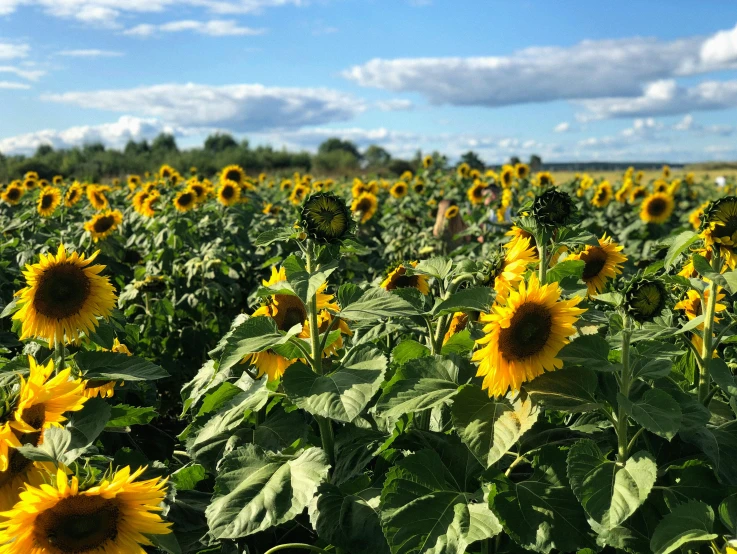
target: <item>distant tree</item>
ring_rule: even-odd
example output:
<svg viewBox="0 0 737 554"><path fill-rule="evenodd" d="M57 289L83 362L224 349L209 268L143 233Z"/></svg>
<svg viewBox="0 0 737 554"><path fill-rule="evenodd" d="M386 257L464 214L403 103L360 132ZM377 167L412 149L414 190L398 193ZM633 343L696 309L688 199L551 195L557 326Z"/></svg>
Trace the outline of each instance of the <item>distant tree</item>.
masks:
<svg viewBox="0 0 737 554"><path fill-rule="evenodd" d="M35 154L36 157L39 157L44 156L50 154L54 152L54 150L52 146L48 144L42 144L37 147Z"/></svg>
<svg viewBox="0 0 737 554"><path fill-rule="evenodd" d="M482 170L486 167L484 163L480 158L476 152L470 151L461 156L461 162L467 163L472 169Z"/></svg>
<svg viewBox="0 0 737 554"><path fill-rule="evenodd" d="M318 147L318 154L325 154L336 151L343 151L352 154L357 160L361 160L361 155L356 145L349 141L334 137L326 140Z"/></svg>
<svg viewBox="0 0 737 554"><path fill-rule="evenodd" d="M448 157L444 154L443 154L436 150L431 155L433 159L433 164L436 169L446 169L448 166Z"/></svg>
<svg viewBox="0 0 737 554"><path fill-rule="evenodd" d="M391 172L397 176L401 176L404 172L409 171L414 172L416 169L416 165L414 165L410 162L406 160L398 159L393 159L389 164L388 168Z"/></svg>
<svg viewBox="0 0 737 554"><path fill-rule="evenodd" d="M232 136L228 134L224 134L216 133L218 134L211 135L207 137L204 143L204 150L211 152L221 152L231 148L234 148L238 146L236 142Z"/></svg>
<svg viewBox="0 0 737 554"><path fill-rule="evenodd" d="M535 154L530 155L529 163L530 169L534 172L538 172L541 170L542 164L542 160L540 156Z"/></svg>
<svg viewBox="0 0 737 554"><path fill-rule="evenodd" d="M383 148L377 145L370 145L364 153L363 157L368 167L377 168L386 167L391 160L391 156L389 152Z"/></svg>
<svg viewBox="0 0 737 554"><path fill-rule="evenodd" d="M105 152L105 147L103 143L99 142L91 142L93 143L88 143L84 145L82 149L84 156L88 157L92 157L96 154Z"/></svg>
<svg viewBox="0 0 737 554"><path fill-rule="evenodd" d="M156 137L152 143L151 147L152 151L161 153L163 152L170 153L174 152L178 152L178 148L174 136L170 134L162 133Z"/></svg>
<svg viewBox="0 0 737 554"><path fill-rule="evenodd" d="M510 156L509 164L514 166L522 162L518 156L512 156L511 158Z"/></svg>

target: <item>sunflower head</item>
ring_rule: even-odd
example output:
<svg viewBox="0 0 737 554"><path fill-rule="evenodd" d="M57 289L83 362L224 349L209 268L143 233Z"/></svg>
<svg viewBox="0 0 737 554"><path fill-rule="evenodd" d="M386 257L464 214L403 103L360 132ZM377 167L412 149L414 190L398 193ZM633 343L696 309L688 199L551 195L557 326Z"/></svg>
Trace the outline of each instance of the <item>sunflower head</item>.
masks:
<svg viewBox="0 0 737 554"><path fill-rule="evenodd" d="M670 218L675 207L675 203L672 196L666 193L659 192L651 195L643 200L640 212L640 218L645 222L655 224L661 224L667 222Z"/></svg>
<svg viewBox="0 0 737 554"><path fill-rule="evenodd" d="M453 205L448 208L445 212L444 217L449 220L453 219L458 216L459 212L459 210L458 206Z"/></svg>
<svg viewBox="0 0 737 554"><path fill-rule="evenodd" d="M52 215L61 202L61 192L58 188L49 186L50 187L43 188L39 197L37 209L39 214L44 217L47 217Z"/></svg>
<svg viewBox="0 0 737 554"><path fill-rule="evenodd" d="M246 179L246 172L239 166L234 164L225 167L221 172L220 179L221 184L223 184L227 181L231 181L235 183L239 186L244 186Z"/></svg>
<svg viewBox="0 0 737 554"><path fill-rule="evenodd" d="M519 163L515 165L516 178L521 179L526 179L530 173L530 169L529 165L523 163Z"/></svg>
<svg viewBox="0 0 737 554"><path fill-rule="evenodd" d="M6 188L0 196L2 200L10 205L16 205L21 199L25 191L22 187L15 185L11 185Z"/></svg>
<svg viewBox="0 0 737 554"><path fill-rule="evenodd" d="M177 194L173 201L173 203L177 211L182 212L186 212L194 208L196 201L197 197L195 192L191 190L187 189Z"/></svg>
<svg viewBox="0 0 737 554"><path fill-rule="evenodd" d="M230 181L225 181L220 187L218 191L218 202L225 206L231 206L237 203L240 199L241 192L236 182Z"/></svg>
<svg viewBox="0 0 737 554"><path fill-rule="evenodd" d="M301 221L308 234L318 242L333 243L339 242L351 234L353 222L349 208L343 200L334 194L330 193L317 193L310 196L304 204L301 213Z"/></svg>
<svg viewBox="0 0 737 554"><path fill-rule="evenodd" d="M545 187L554 186L554 178L550 172L539 172L536 176L536 184L540 187L544 188Z"/></svg>
<svg viewBox="0 0 737 554"><path fill-rule="evenodd" d="M572 222L576 214L575 206L571 198L567 193L554 189L550 189L535 197L530 210L531 214L538 224L544 227L555 228L565 226Z"/></svg>
<svg viewBox="0 0 737 554"><path fill-rule="evenodd" d="M351 205L351 210L354 214L358 215L360 219L360 223L367 223L374 215L378 206L378 200L376 196L369 192L363 192L354 199Z"/></svg>
<svg viewBox="0 0 737 554"><path fill-rule="evenodd" d="M84 226L85 230L89 232L95 242L106 238L123 222L123 215L119 210L109 211L101 213L94 216L92 220L86 222Z"/></svg>
<svg viewBox="0 0 737 554"><path fill-rule="evenodd" d="M416 267L419 262L411 262L410 264L402 263L389 272L385 280L381 283L380 287L388 291L403 288L416 288L424 295L429 294L429 285L427 275L417 274L407 275L407 269Z"/></svg>
<svg viewBox="0 0 737 554"><path fill-rule="evenodd" d="M432 155L428 155L423 158L423 167L427 169L433 166L433 160L434 162Z"/></svg>
<svg viewBox="0 0 737 554"><path fill-rule="evenodd" d="M624 299L624 306L628 314L635 320L641 323L651 321L660 314L666 306L668 296L667 291L663 283L659 280L646 277L637 277L628 286L625 292Z"/></svg>
<svg viewBox="0 0 737 554"><path fill-rule="evenodd" d="M401 180L395 183L391 188L390 191L391 196L398 199L403 197L407 194L408 190L408 185L405 181Z"/></svg>

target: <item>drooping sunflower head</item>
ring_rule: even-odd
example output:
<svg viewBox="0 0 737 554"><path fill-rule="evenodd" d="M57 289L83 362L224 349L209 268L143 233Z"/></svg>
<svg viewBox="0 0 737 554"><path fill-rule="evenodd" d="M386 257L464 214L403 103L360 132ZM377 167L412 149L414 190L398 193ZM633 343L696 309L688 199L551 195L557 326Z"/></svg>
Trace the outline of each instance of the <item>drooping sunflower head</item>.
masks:
<svg viewBox="0 0 737 554"><path fill-rule="evenodd" d="M580 260L585 262L582 279L587 284L589 295L594 295L603 291L607 281L622 273L621 266L627 261L627 257L622 254L623 246L619 245L610 238L605 235L598 240L599 246L587 245L584 250L576 254L571 255L568 259L573 260Z"/></svg>
<svg viewBox="0 0 737 554"><path fill-rule="evenodd" d="M221 172L220 176L220 180L221 184L225 184L226 181L231 181L235 183L240 187L244 185L246 180L246 173L240 166L233 164L225 167Z"/></svg>
<svg viewBox="0 0 737 554"><path fill-rule="evenodd" d="M388 291L404 288L416 288L424 295L429 294L429 285L427 275L417 274L408 275L407 272L408 267L412 268L417 266L419 262L412 262L408 264L403 263L391 270L385 280L381 283L380 287Z"/></svg>
<svg viewBox="0 0 737 554"><path fill-rule="evenodd" d="M613 195L613 191L610 182L604 179L597 187L595 191L591 201L593 205L597 207L602 208L607 206L611 200Z"/></svg>
<svg viewBox="0 0 737 554"><path fill-rule="evenodd" d="M651 278L639 277L633 280L626 289L624 297L624 305L629 315L635 320L641 323L651 321L661 314L666 305L668 297L667 291L663 283L659 280Z"/></svg>
<svg viewBox="0 0 737 554"><path fill-rule="evenodd" d="M64 201L65 207L72 207L82 198L83 192L82 186L76 180L69 188L66 192Z"/></svg>
<svg viewBox="0 0 737 554"><path fill-rule="evenodd" d="M34 552L53 554L111 554L115 552L144 553L143 546L152 544L147 535L160 535L170 533L169 525L158 515L165 497L164 482L157 479L137 481L146 468L141 468L132 473L128 466L105 478L99 485L83 490L76 475L69 478L63 468L59 468L52 483L39 488L29 485L13 509L3 513L5 518L0 524L0 542L7 554L17 554Z"/></svg>
<svg viewBox="0 0 737 554"><path fill-rule="evenodd" d="M567 193L554 189L550 189L535 197L530 211L532 216L541 225L545 227L561 227L567 225L572 222L576 214L575 207L573 201Z"/></svg>
<svg viewBox="0 0 737 554"><path fill-rule="evenodd" d="M319 242L338 242L347 237L352 232L353 222L349 208L341 198L331 193L317 193L312 195L305 201L301 213L301 221L308 235Z"/></svg>
<svg viewBox="0 0 737 554"><path fill-rule="evenodd" d="M399 180L391 187L390 192L391 196L398 199L403 197L407 194L408 190L408 185L405 181Z"/></svg>
<svg viewBox="0 0 737 554"><path fill-rule="evenodd" d="M118 210L111 211L109 209L107 212L96 214L93 219L85 223L84 227L91 235L95 243L106 238L123 222L123 214Z"/></svg>
<svg viewBox="0 0 737 554"><path fill-rule="evenodd" d="M38 213L43 217L48 217L52 215L61 202L61 191L55 187L45 187L40 193L37 206Z"/></svg>
<svg viewBox="0 0 737 554"><path fill-rule="evenodd" d="M582 298L576 297L569 300L561 300L561 290L556 283L541 286L533 273L529 283L521 282L516 290L512 290L501 302L496 302L489 314L481 314L479 321L485 324L484 329L485 336L476 342L482 347L475 352L472 359L479 363L477 376L484 376L482 387L488 390L489 396L502 396L510 389L518 390L524 382L529 381L546 371L552 371L563 366L562 360L555 358L561 348L569 342L569 337L575 333L574 325L584 310L577 307Z"/></svg>
<svg viewBox="0 0 737 554"><path fill-rule="evenodd" d="M183 213L188 211L194 208L196 203L196 195L192 190L187 189L178 193L175 197L173 201L176 210Z"/></svg>
<svg viewBox="0 0 737 554"><path fill-rule="evenodd" d="M642 203L640 214L641 220L648 223L657 224L661 224L667 222L670 218L673 212L675 205L673 197L666 193L654 193L646 198Z"/></svg>
<svg viewBox="0 0 737 554"><path fill-rule="evenodd" d="M554 185L554 178L550 172L540 172L536 174L536 182L537 186L542 187L548 187Z"/></svg>
<svg viewBox="0 0 737 554"><path fill-rule="evenodd" d="M39 263L26 266L24 273L27 286L16 293L21 307L12 318L21 322L21 340L32 337L48 341L50 345L56 342L77 342L81 334L88 334L98 326L97 317L108 318L117 302L113 287L108 278L99 275L106 266L98 265L90 265L97 256L97 252L88 258L75 252L69 255L61 244L56 254L42 254Z"/></svg>
<svg viewBox="0 0 737 554"><path fill-rule="evenodd" d="M21 199L25 191L21 186L11 184L3 191L0 197L5 202L10 205L16 205Z"/></svg>
<svg viewBox="0 0 737 554"><path fill-rule="evenodd" d="M237 203L240 199L241 190L235 182L229 181L223 183L218 190L218 202L225 206L231 206Z"/></svg>
<svg viewBox="0 0 737 554"><path fill-rule="evenodd" d="M376 196L368 192L362 192L359 196L355 197L351 205L351 211L359 216L360 223L367 223L374 215L378 206L378 200Z"/></svg>
<svg viewBox="0 0 737 554"><path fill-rule="evenodd" d="M530 169L529 165L523 163L519 163L515 165L516 178L521 179L526 179L530 173Z"/></svg>

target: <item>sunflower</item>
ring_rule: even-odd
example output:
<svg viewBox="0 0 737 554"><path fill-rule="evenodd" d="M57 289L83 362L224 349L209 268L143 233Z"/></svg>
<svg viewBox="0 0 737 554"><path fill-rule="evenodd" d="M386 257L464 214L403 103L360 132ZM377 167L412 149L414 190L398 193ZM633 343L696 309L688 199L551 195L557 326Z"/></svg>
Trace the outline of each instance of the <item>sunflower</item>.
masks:
<svg viewBox="0 0 737 554"><path fill-rule="evenodd" d="M706 207L702 220L704 228L702 235L708 250L717 251L722 255L728 267L733 270L737 265L737 253L735 249L737 245L737 196L726 196L712 203Z"/></svg>
<svg viewBox="0 0 737 554"><path fill-rule="evenodd" d="M549 189L534 198L530 211L532 216L536 219L537 223L545 227L557 228L570 224L574 217L576 212L574 203L567 193L554 189Z"/></svg>
<svg viewBox="0 0 737 554"><path fill-rule="evenodd" d="M43 189L51 185L51 184L48 180L44 179L40 179L38 182L38 186Z"/></svg>
<svg viewBox="0 0 737 554"><path fill-rule="evenodd" d="M13 509L0 514L6 519L0 524L0 543L3 552L9 554L57 554L78 553L113 554L124 552L128 554L146 554L142 546L152 544L147 536L166 534L172 532L159 514L165 495L165 480L154 479L135 482L147 468L143 467L132 473L129 467L125 467L98 485L82 491L76 476L69 478L63 468L58 469L54 485L28 486Z"/></svg>
<svg viewBox="0 0 737 554"><path fill-rule="evenodd" d="M281 210L281 206L275 205L271 203L265 203L262 212L263 214L271 216L275 216L278 215Z"/></svg>
<svg viewBox="0 0 737 554"><path fill-rule="evenodd" d="M561 301L561 290L556 282L541 286L533 273L528 284L522 281L517 290L513 290L500 302L495 303L489 314L481 314L479 321L485 324L484 329L485 336L476 342L482 347L473 354L473 361L479 362L477 376L484 376L482 388L488 389L489 396L502 396L510 389L518 391L521 385L546 371L552 371L563 367L563 362L555 357L562 347L568 344L570 336L576 332L574 325L584 310L577 307L581 297Z"/></svg>
<svg viewBox="0 0 737 554"><path fill-rule="evenodd" d="M390 192L391 196L398 199L403 197L407 194L408 190L408 186L406 182L399 180L391 187Z"/></svg>
<svg viewBox="0 0 737 554"><path fill-rule="evenodd" d="M473 169L468 173L469 178L474 179L479 179L481 176L481 172L477 169Z"/></svg>
<svg viewBox="0 0 737 554"><path fill-rule="evenodd" d="M671 169L668 165L664 165L662 168L662 173L664 178L667 179L670 177L671 173Z"/></svg>
<svg viewBox="0 0 737 554"><path fill-rule="evenodd" d="M218 202L225 206L231 206L237 203L240 198L240 189L235 182L229 181L225 181L220 187L218 191Z"/></svg>
<svg viewBox="0 0 737 554"><path fill-rule="evenodd" d="M533 239L530 237L521 237L510 243L510 247L505 249L505 253L498 270L495 275L494 288L496 290L498 299L505 297L523 278L523 276L529 265L537 260L537 252L535 247L531 246Z"/></svg>
<svg viewBox="0 0 737 554"><path fill-rule="evenodd" d="M419 176L413 184L413 191L418 194L422 194L424 192L425 188L425 184L424 179L420 178Z"/></svg>
<svg viewBox="0 0 737 554"><path fill-rule="evenodd" d="M290 195L290 202L294 205L301 205L307 196L310 192L310 187L299 184L292 189Z"/></svg>
<svg viewBox="0 0 737 554"><path fill-rule="evenodd" d="M608 180L604 180L598 185L592 198L591 202L595 207L602 208L606 207L610 202L612 200L613 192L611 185Z"/></svg>
<svg viewBox="0 0 737 554"><path fill-rule="evenodd" d="M344 200L331 193L317 193L310 196L305 202L301 212L301 220L308 234L314 239L321 242L337 242L343 239L352 231L353 221L350 211Z"/></svg>
<svg viewBox="0 0 737 554"><path fill-rule="evenodd" d="M161 196L157 191L155 191L148 194L143 202L141 212L143 216L150 217L154 217L155 213L155 204L157 204Z"/></svg>
<svg viewBox="0 0 737 554"><path fill-rule="evenodd" d="M605 234L602 238L598 239L599 245L595 246L587 245L584 250L569 257L570 260L580 260L585 262L582 279L587 285L589 295L594 295L603 291L607 280L621 274L621 265L627 261L627 257L620 253L624 248Z"/></svg>
<svg viewBox="0 0 737 554"><path fill-rule="evenodd" d="M129 175L127 179L127 182L130 189L133 190L136 188L141 186L142 182L141 177L138 175L133 174L135 175Z"/></svg>
<svg viewBox="0 0 737 554"><path fill-rule="evenodd" d="M636 203L637 201L647 197L648 195L647 188L643 186L635 186L630 193L629 199L630 203Z"/></svg>
<svg viewBox="0 0 737 554"><path fill-rule="evenodd" d="M536 174L536 185L540 187L546 187L554 185L554 178L550 172L540 172Z"/></svg>
<svg viewBox="0 0 737 554"><path fill-rule="evenodd" d="M640 217L642 221L655 224L662 224L669 220L674 209L675 204L673 199L670 195L663 193L654 193L646 198L643 202L640 212Z"/></svg>
<svg viewBox="0 0 737 554"><path fill-rule="evenodd" d="M193 191L189 190L185 190L178 193L173 200L173 204L177 211L184 213L194 208L196 203L196 195Z"/></svg>
<svg viewBox="0 0 737 554"><path fill-rule="evenodd" d="M709 202L705 202L698 207L689 214L688 221L692 226L694 230L699 230L701 226L702 222L702 218L704 214L705 208L709 206Z"/></svg>
<svg viewBox="0 0 737 554"><path fill-rule="evenodd" d="M9 510L18 502L21 492L29 485L38 487L46 482L47 475L56 469L52 463L34 462L28 459L15 449L10 449L8 468L4 471L0 471L0 513Z"/></svg>
<svg viewBox="0 0 737 554"><path fill-rule="evenodd" d="M24 179L32 179L36 182L39 178L39 174L35 171L29 171L24 174Z"/></svg>
<svg viewBox="0 0 737 554"><path fill-rule="evenodd" d="M16 205L21 199L25 192L23 188L19 186L11 184L5 189L0 197L5 202L10 205Z"/></svg>
<svg viewBox="0 0 737 554"><path fill-rule="evenodd" d="M417 288L423 295L427 295L429 291L428 276L419 274L406 275L407 268L404 264L400 264L396 268L392 270L381 284L380 287L385 290L389 291L402 288ZM415 261L408 264L413 268L417 266L419 262Z"/></svg>
<svg viewBox="0 0 737 554"><path fill-rule="evenodd" d="M172 166L165 164L160 167L158 174L160 179L166 180L170 179L178 173Z"/></svg>
<svg viewBox="0 0 737 554"><path fill-rule="evenodd" d="M37 184L37 180L32 178L25 178L23 182L23 186L27 191L36 188Z"/></svg>
<svg viewBox="0 0 737 554"><path fill-rule="evenodd" d="M363 192L352 201L351 208L352 212L360 216L360 223L367 223L374 215L378 206L378 200L375 195L367 192Z"/></svg>
<svg viewBox="0 0 737 554"><path fill-rule="evenodd" d="M52 184L56 186L59 186L63 184L63 178L61 175L57 175L52 178Z"/></svg>
<svg viewBox="0 0 737 554"><path fill-rule="evenodd" d="M510 230L505 233L505 235L511 237L509 241L503 245L504 248L510 250L516 248L519 242L527 240L527 244L521 249L525 249L532 247L535 252L537 252L537 248L534 237L532 234L523 229L515 225Z"/></svg>
<svg viewBox="0 0 737 554"><path fill-rule="evenodd" d="M372 180L366 183L364 183L360 178L355 178L351 190L353 197L357 197L364 193L369 193L374 195L378 194L379 188L378 182L376 180Z"/></svg>
<svg viewBox="0 0 737 554"><path fill-rule="evenodd" d="M143 207L144 203L150 194L151 193L145 190L141 190L134 194L132 201L133 206L135 211L143 215Z"/></svg>
<svg viewBox="0 0 737 554"><path fill-rule="evenodd" d="M97 210L102 210L107 208L109 204L107 199L104 193L104 189L97 185L91 185L87 187L87 197L91 205Z"/></svg>
<svg viewBox="0 0 737 554"><path fill-rule="evenodd" d="M458 206L452 205L446 210L444 215L445 219L449 219L447 220L453 219L458 216L459 212L459 210Z"/></svg>
<svg viewBox="0 0 737 554"><path fill-rule="evenodd" d="M452 336L462 331L467 327L469 319L468 314L461 312L454 312L449 328L444 337L443 344L445 345Z"/></svg>
<svg viewBox="0 0 737 554"><path fill-rule="evenodd" d="M503 188L507 188L511 186L515 176L515 170L513 166L508 165L504 165L501 171L500 178L501 184Z"/></svg>
<svg viewBox="0 0 737 554"><path fill-rule="evenodd" d="M654 193L664 193L668 191L669 186L667 182L668 181L666 181L662 179L657 179L653 184L653 189Z"/></svg>
<svg viewBox="0 0 737 554"><path fill-rule="evenodd" d="M48 217L52 215L61 202L62 195L60 190L55 187L47 187L40 192L37 207L37 212L43 217Z"/></svg>
<svg viewBox="0 0 737 554"><path fill-rule="evenodd" d="M666 305L668 296L666 288L661 281L653 278L643 277L632 281L625 291L624 296L624 305L632 318L641 323L651 321L661 314Z"/></svg>
<svg viewBox="0 0 737 554"><path fill-rule="evenodd" d="M228 181L234 182L237 186L242 187L245 185L247 177L244 170L240 166L236 165L229 165L222 169L220 176L220 181L221 185L226 183Z"/></svg>
<svg viewBox="0 0 737 554"><path fill-rule="evenodd" d="M334 330L339 330L340 334L336 340L330 344L326 345L326 347L323 351L323 357L328 357L334 354L343 347L343 335L352 336L353 333L345 320L339 318L336 326L333 322L334 318L328 310L323 310L318 313L318 324L319 334L325 334L332 326ZM304 327L299 337L305 339L309 339L311 335L309 320L305 320Z"/></svg>
<svg viewBox="0 0 737 554"><path fill-rule="evenodd" d="M625 179L621 186L617 191L615 195L616 200L621 203L625 203L629 197L630 191L632 187L632 183L631 179Z"/></svg>
<svg viewBox="0 0 737 554"><path fill-rule="evenodd" d="M695 290L688 290L685 298L674 305L673 310L682 310L689 321L701 316L703 312L702 298L699 292ZM726 305L719 303L719 301L724 299L725 295L719 291L720 287L718 287L715 308L715 312L722 312L727 309ZM692 333L691 341L699 353L702 353L703 338L696 333ZM706 289L704 292L704 301L708 302L710 290ZM695 328L703 333L704 328L704 324L702 323ZM714 320L718 322L720 318L715 316ZM718 357L715 351L714 357Z"/></svg>
<svg viewBox="0 0 737 554"><path fill-rule="evenodd" d="M75 181L68 189L65 194L64 203L65 207L71 207L75 205L81 198L83 194L83 190L79 182Z"/></svg>
<svg viewBox="0 0 737 554"><path fill-rule="evenodd" d="M478 205L483 203L484 199L484 195L483 193L486 187L484 183L480 181L476 181L467 191L467 196L472 205Z"/></svg>
<svg viewBox="0 0 737 554"><path fill-rule="evenodd" d="M195 202L199 203L204 201L207 197L208 193L208 188L204 183L198 182L189 182L187 190L192 192L195 196Z"/></svg>
<svg viewBox="0 0 737 554"><path fill-rule="evenodd" d="M93 219L84 224L84 229L90 233L94 242L107 238L123 221L123 214L118 210L110 211L109 209L107 212L99 213L94 216Z"/></svg>
<svg viewBox="0 0 737 554"><path fill-rule="evenodd" d="M24 273L27 286L16 293L21 308L12 317L22 323L21 340L31 337L47 340L50 346L56 342L70 341L76 343L81 333L88 334L98 326L97 317L108 318L116 303L116 297L113 287L108 278L98 275L106 266L89 264L97 257L99 251L88 258L75 252L68 256L63 244L59 246L57 254L42 254L39 263L26 266Z"/></svg>
<svg viewBox="0 0 737 554"><path fill-rule="evenodd" d="M291 190L292 186L292 181L288 179L284 179L280 184L280 190L283 191Z"/></svg>
<svg viewBox="0 0 737 554"><path fill-rule="evenodd" d="M423 162L423 167L428 170L432 166L434 161L432 155L426 155L423 159L422 164Z"/></svg>
<svg viewBox="0 0 737 554"><path fill-rule="evenodd" d="M517 179L526 179L530 173L530 169L529 165L522 163L518 163L513 167L515 167L515 171Z"/></svg>
<svg viewBox="0 0 737 554"><path fill-rule="evenodd" d="M468 177L470 173L470 167L467 163L463 162L464 163L459 164L457 168L457 173L459 177L464 178Z"/></svg>

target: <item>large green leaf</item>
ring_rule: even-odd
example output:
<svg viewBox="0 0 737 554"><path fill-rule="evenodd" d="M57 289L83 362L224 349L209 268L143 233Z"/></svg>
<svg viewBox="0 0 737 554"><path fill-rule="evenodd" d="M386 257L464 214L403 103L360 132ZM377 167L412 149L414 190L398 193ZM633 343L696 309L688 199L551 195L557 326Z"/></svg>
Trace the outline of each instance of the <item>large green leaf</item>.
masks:
<svg viewBox="0 0 737 554"><path fill-rule="evenodd" d="M502 529L496 517L483 500L482 492L467 481L461 481L434 450L423 450L401 460L389 471L381 496L381 516L384 533L393 554L464 554L471 543L496 536Z"/></svg>
<svg viewBox="0 0 737 554"><path fill-rule="evenodd" d="M235 539L256 533L291 520L302 512L309 504L321 483L326 479L329 467L326 455L320 448L309 448L297 456L284 456L267 453L254 445L247 445L227 454L223 460L216 478L213 499L206 512L210 533L215 539Z"/></svg>
<svg viewBox="0 0 737 554"><path fill-rule="evenodd" d="M537 420L539 411L528 398L524 401L519 398L512 402L503 399L499 401L490 399L488 394L475 385L463 385L453 400L452 411L453 424L460 437L481 464L486 468L497 462L532 426Z"/></svg>
<svg viewBox="0 0 737 554"><path fill-rule="evenodd" d="M632 419L647 430L670 441L676 435L680 428L682 417L682 413L679 403L667 393L658 389L648 389L640 398L634 401L620 394L616 397L618 402Z"/></svg>
<svg viewBox="0 0 737 554"><path fill-rule="evenodd" d="M310 506L310 516L313 527L321 539L352 554L389 554L389 548L382 532L378 512L381 490L371 488L348 494L333 484L323 483L318 491L318 495Z"/></svg>
<svg viewBox="0 0 737 554"><path fill-rule="evenodd" d="M429 356L430 352L429 348L412 339L407 339L396 346L392 351L392 361L396 364L401 366L406 362L412 359Z"/></svg>
<svg viewBox="0 0 737 554"><path fill-rule="evenodd" d="M340 317L346 320L355 322L366 321L374 321L379 318L388 317L404 317L417 315L418 311L412 304L398 295L391 293L379 288L367 290L362 296L340 312Z"/></svg>
<svg viewBox="0 0 737 554"><path fill-rule="evenodd" d="M682 431L680 435L687 441L698 446L710 460L716 474L723 483L730 485L737 485L737 446L737 419L716 427L695 427Z"/></svg>
<svg viewBox="0 0 737 554"><path fill-rule="evenodd" d="M675 358L683 354L683 350L673 344L657 341L641 341L631 350L632 364L632 372L635 377L646 379L658 378L667 376L670 372L673 366Z"/></svg>
<svg viewBox="0 0 737 554"><path fill-rule="evenodd" d="M572 277L577 280L581 279L584 269L586 263L582 260L567 260L557 264L548 270L547 275L547 283L559 282L567 278Z"/></svg>
<svg viewBox="0 0 737 554"><path fill-rule="evenodd" d="M545 373L522 386L535 401L543 404L546 408L570 412L584 412L593 411L603 407L596 395L598 384L597 374L590 369L576 367Z"/></svg>
<svg viewBox="0 0 737 554"><path fill-rule="evenodd" d="M712 508L703 502L691 501L678 506L669 514L665 516L654 530L650 545L653 554L667 554L679 550L684 545L695 542L708 542L717 538L719 534L713 533L714 514Z"/></svg>
<svg viewBox="0 0 737 554"><path fill-rule="evenodd" d="M712 358L710 365L710 372L715 383L727 394L731 396L737 396L737 380L729 367L721 358Z"/></svg>
<svg viewBox="0 0 737 554"><path fill-rule="evenodd" d="M76 355L75 360L85 379L104 380L142 381L166 378L170 375L162 368L142 358L121 353L98 351L83 351Z"/></svg>
<svg viewBox="0 0 737 554"><path fill-rule="evenodd" d="M307 437L310 429L305 420L305 415L298 411L287 412L280 406L272 409L264 421L258 424L254 432L254 443L265 450L277 452L282 450L293 444L296 440Z"/></svg>
<svg viewBox="0 0 737 554"><path fill-rule="evenodd" d="M455 369L452 360L436 356L420 358L408 361L404 366L397 370L394 376L385 387L376 408L386 417L398 417L407 413L430 409L448 403L457 392L459 384L455 375Z"/></svg>
<svg viewBox="0 0 737 554"><path fill-rule="evenodd" d="M438 304L432 311L433 315L448 314L452 314L456 312L481 311L488 311L489 307L493 302L495 293L494 289L489 287L473 287L460 290Z"/></svg>
<svg viewBox="0 0 737 554"><path fill-rule="evenodd" d="M700 238L699 234L693 231L688 230L681 233L674 239L667 252L664 262L665 269L668 270L673 266L678 257Z"/></svg>
<svg viewBox="0 0 737 554"><path fill-rule="evenodd" d="M318 375L308 366L300 362L293 364L285 374L283 380L284 388L291 401L301 408L313 414L339 421L351 422L362 412L379 388L383 380L387 362L385 357L377 348L367 345L351 351L337 370L327 375Z"/></svg>
<svg viewBox="0 0 737 554"><path fill-rule="evenodd" d="M416 267L411 269L414 273L423 274L431 276L441 280L446 278L452 269L452 261L447 258L441 257L435 257L429 259L420 261Z"/></svg>
<svg viewBox="0 0 737 554"><path fill-rule="evenodd" d="M157 416L156 411L153 407L149 406L139 407L130 406L125 404L119 404L111 407L110 419L107 423L106 427L127 427L133 425L144 424L148 423Z"/></svg>
<svg viewBox="0 0 737 554"><path fill-rule="evenodd" d="M285 344L291 337L299 334L303 327L299 324L294 326L285 333L281 333L272 318L264 316L252 317L245 321L233 331L224 348L220 361L219 371L224 371L241 362L247 354L259 352L266 350L275 346Z"/></svg>
<svg viewBox="0 0 737 554"><path fill-rule="evenodd" d="M582 335L561 349L557 356L560 359L566 364L566 367L573 366L579 366L598 371L612 371L618 368L608 360L608 356L610 349L610 345L604 338L597 334L591 335Z"/></svg>
<svg viewBox="0 0 737 554"><path fill-rule="evenodd" d="M628 519L647 498L656 480L657 468L652 456L644 451L636 453L628 459L623 467L605 457L595 442L585 439L573 444L568 455L568 475L573 492L582 504L585 511L605 530L613 529Z"/></svg>

